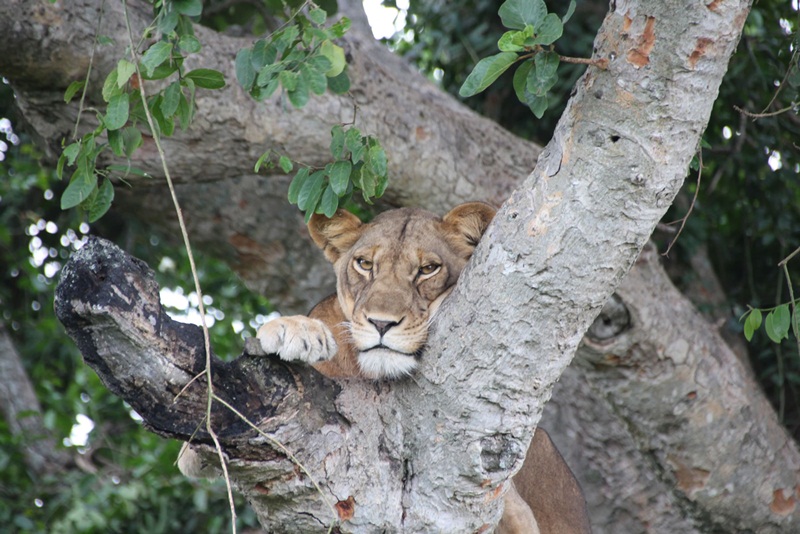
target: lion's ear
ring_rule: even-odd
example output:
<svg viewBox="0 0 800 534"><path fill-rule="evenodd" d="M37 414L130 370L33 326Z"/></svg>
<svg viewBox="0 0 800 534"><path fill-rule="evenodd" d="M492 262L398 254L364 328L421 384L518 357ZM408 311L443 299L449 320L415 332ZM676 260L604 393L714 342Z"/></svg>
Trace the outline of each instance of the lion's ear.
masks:
<svg viewBox="0 0 800 534"><path fill-rule="evenodd" d="M495 209L487 203L481 202L468 202L455 207L442 218L447 230L455 239L455 244L459 249L459 253L463 256L469 257L496 213Z"/></svg>
<svg viewBox="0 0 800 534"><path fill-rule="evenodd" d="M362 223L358 217L343 209L338 209L331 219L319 214L313 214L308 224L309 233L318 247L323 250L326 258L333 264L340 256L349 250L355 243L361 235Z"/></svg>

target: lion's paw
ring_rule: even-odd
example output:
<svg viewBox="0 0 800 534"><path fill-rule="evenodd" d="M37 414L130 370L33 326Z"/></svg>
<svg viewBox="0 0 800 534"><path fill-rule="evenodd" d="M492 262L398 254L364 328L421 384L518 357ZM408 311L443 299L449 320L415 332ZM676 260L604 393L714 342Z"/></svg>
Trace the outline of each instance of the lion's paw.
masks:
<svg viewBox="0 0 800 534"><path fill-rule="evenodd" d="M318 320L303 316L290 316L277 318L268 322L259 328L257 335L263 350L270 354L278 354L282 360L300 362L311 364L330 359L337 353L337 346L333 335L326 325Z"/></svg>

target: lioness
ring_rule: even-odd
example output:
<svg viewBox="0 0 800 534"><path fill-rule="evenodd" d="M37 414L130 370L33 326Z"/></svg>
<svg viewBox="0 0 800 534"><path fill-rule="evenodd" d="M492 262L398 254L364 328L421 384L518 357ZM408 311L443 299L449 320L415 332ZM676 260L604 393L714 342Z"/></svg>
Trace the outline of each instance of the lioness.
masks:
<svg viewBox="0 0 800 534"><path fill-rule="evenodd" d="M429 324L445 297L450 293L479 240L494 216L495 210L487 204L475 202L459 205L441 218L425 210L404 208L385 212L366 225L347 211L339 210L331 219L314 214L308 225L311 237L333 264L337 278L337 292L315 306L308 316L282 317L262 325L257 334L263 349L286 360L308 362L328 377L364 377L372 379L394 379L409 375L417 366L426 343ZM523 467L513 480L514 487L506 493L504 514L496 532L511 533L573 534L590 532L584 499L578 483L545 432L539 428L534 436Z"/></svg>

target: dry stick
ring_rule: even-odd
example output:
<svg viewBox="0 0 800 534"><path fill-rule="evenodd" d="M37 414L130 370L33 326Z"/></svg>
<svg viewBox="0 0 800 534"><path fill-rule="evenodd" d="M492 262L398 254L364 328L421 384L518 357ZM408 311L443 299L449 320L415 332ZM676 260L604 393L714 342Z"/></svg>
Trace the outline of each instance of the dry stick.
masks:
<svg viewBox="0 0 800 534"><path fill-rule="evenodd" d="M210 417L214 393L211 372L210 336L207 325L202 292L192 251L185 223L166 162L165 154L151 114L147 104L147 97L144 87L144 83L138 83L144 110L152 136L160 157L164 173L175 209L184 243L187 253L198 299L198 303L205 346L207 386L207 400L206 429L214 442L219 457L225 480L232 517L231 521L232 533L236 534L236 514L231 485L223 452L217 436L212 427ZM127 0L123 0L123 6L127 31L131 48L130 51L139 81L143 80L139 67L127 6Z"/></svg>
<svg viewBox="0 0 800 534"><path fill-rule="evenodd" d="M695 192L691 203L685 216L680 221L680 225L675 236L669 245L667 249L662 255L667 256L681 234L689 217L692 212L700 190L701 180L703 168L702 155L702 147L698 151L698 172ZM679 221L673 221L670 225L677 223Z"/></svg>

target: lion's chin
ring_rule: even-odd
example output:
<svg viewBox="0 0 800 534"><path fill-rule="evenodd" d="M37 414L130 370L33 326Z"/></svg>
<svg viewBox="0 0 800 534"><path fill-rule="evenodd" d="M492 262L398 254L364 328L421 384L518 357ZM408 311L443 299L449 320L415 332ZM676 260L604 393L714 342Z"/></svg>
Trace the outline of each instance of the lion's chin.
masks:
<svg viewBox="0 0 800 534"><path fill-rule="evenodd" d="M412 355L401 353L385 348L377 348L362 352L358 355L358 362L362 372L366 377L374 379L397 379L411 374L418 365L416 358Z"/></svg>

